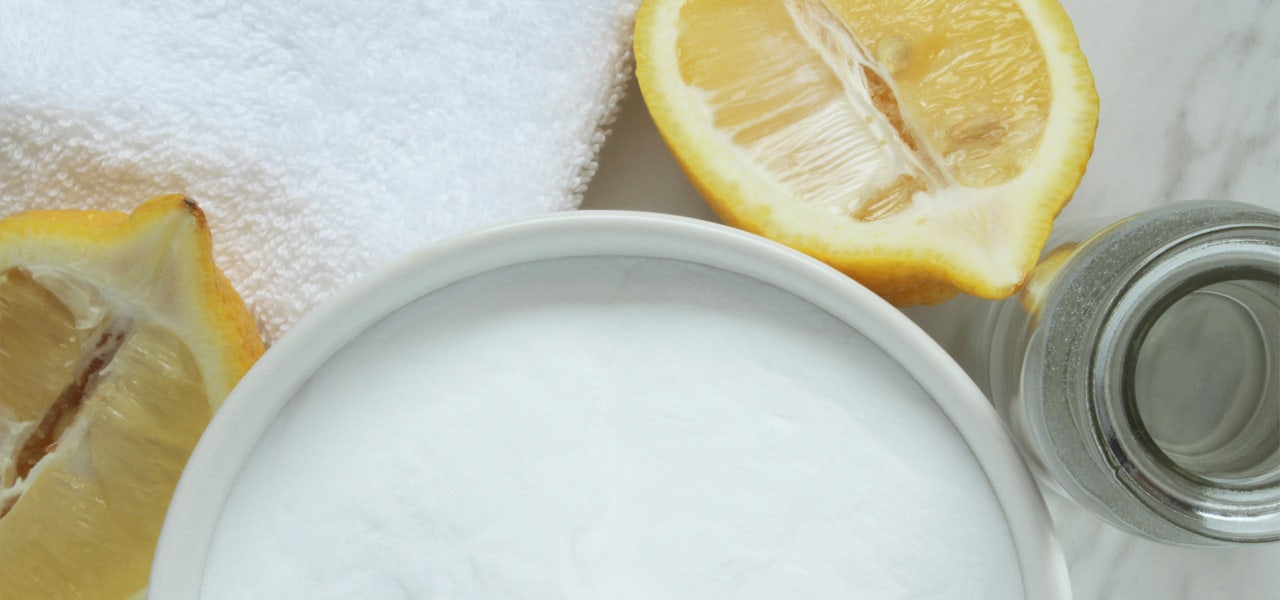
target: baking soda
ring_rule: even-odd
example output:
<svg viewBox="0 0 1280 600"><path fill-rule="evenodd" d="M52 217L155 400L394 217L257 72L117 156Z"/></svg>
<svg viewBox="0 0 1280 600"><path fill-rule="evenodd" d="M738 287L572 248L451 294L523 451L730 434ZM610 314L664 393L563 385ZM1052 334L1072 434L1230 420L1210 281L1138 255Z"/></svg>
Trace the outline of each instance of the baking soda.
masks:
<svg viewBox="0 0 1280 600"><path fill-rule="evenodd" d="M512 267L463 281L420 299L367 330L326 363L285 408L257 446L229 496L206 565L203 594L206 599L571 599L1022 598L1021 581L1008 528L982 470L949 420L907 373L867 339L823 311L783 291L741 276L676 261L610 257L548 261Z"/></svg>

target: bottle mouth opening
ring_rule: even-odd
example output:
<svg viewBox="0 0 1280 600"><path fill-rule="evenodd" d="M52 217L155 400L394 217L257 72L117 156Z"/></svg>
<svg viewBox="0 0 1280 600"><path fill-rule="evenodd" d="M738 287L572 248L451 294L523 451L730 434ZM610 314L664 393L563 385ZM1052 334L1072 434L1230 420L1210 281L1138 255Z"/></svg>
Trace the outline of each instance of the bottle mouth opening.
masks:
<svg viewBox="0 0 1280 600"><path fill-rule="evenodd" d="M1248 277L1221 280L1203 285L1195 281L1173 295L1167 305L1152 313L1132 341L1125 360L1127 364L1124 394L1125 412L1134 424L1133 429L1166 458L1168 466L1181 471L1184 476L1228 489L1244 491L1280 485L1280 391L1273 365L1280 364L1280 279L1263 279L1264 273L1240 273Z"/></svg>
<svg viewBox="0 0 1280 600"><path fill-rule="evenodd" d="M1093 408L1099 435L1119 479L1138 499L1170 522L1199 535L1232 542L1280 540L1280 230L1237 230L1213 232L1165 251L1128 281L1107 314L1092 364Z"/></svg>

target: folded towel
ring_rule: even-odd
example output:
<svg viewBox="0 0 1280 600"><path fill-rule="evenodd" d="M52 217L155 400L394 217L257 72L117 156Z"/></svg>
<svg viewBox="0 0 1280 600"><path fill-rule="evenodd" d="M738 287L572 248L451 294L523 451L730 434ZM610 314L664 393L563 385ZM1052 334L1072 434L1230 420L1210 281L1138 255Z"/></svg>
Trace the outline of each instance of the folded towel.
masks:
<svg viewBox="0 0 1280 600"><path fill-rule="evenodd" d="M177 192L195 198L209 217L218 263L247 300L268 340L276 338L312 306L349 281L436 238L527 215L575 208L595 168L595 157L630 73L630 36L637 0L606 0L365 2L354 0L291 2L203 0L50 3L20 0L0 4L0 216L34 208L104 208L125 210L154 195Z"/></svg>

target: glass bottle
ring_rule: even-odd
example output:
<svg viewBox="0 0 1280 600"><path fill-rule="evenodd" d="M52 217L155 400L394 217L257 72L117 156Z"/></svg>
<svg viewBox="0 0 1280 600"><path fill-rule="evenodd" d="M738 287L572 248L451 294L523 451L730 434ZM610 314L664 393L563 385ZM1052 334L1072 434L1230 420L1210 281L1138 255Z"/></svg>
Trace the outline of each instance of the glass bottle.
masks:
<svg viewBox="0 0 1280 600"><path fill-rule="evenodd" d="M1240 203L1191 202L1166 205L1101 228L1084 224L1060 227L1020 296L990 305L973 319L960 359L1000 412L1043 480L1115 525L1171 544L1204 545L1274 541L1280 538L1280 213Z"/></svg>

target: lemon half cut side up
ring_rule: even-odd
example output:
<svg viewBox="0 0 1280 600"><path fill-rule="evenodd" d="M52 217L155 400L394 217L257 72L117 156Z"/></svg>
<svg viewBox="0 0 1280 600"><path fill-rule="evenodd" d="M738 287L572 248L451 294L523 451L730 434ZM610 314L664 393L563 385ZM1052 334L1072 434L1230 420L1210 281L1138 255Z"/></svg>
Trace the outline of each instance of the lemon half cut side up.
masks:
<svg viewBox="0 0 1280 600"><path fill-rule="evenodd" d="M663 138L695 186L725 222L786 244L831 264L898 305L939 302L960 291L988 298L1008 297L1019 288L1048 237L1052 222L1076 189L1092 150L1099 104L1093 80L1067 15L1054 0L778 0L772 1L646 0L638 15L635 39L637 74L646 103Z"/></svg>
<svg viewBox="0 0 1280 600"><path fill-rule="evenodd" d="M34 211L0 219L0 599L54 598L121 599L133 597L144 590L161 522L183 466L213 413L264 348L262 339L245 305L213 262L210 234L202 211L183 196L163 196L142 204L131 214L96 211Z"/></svg>

